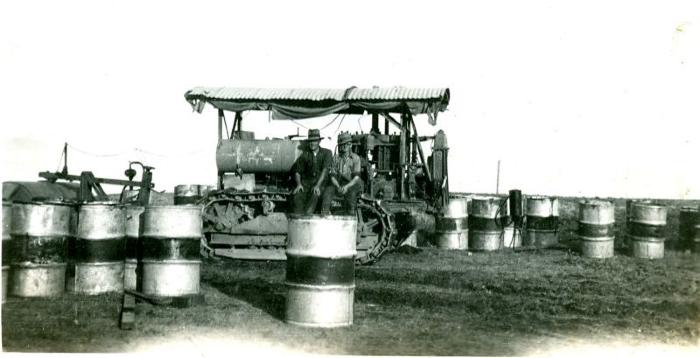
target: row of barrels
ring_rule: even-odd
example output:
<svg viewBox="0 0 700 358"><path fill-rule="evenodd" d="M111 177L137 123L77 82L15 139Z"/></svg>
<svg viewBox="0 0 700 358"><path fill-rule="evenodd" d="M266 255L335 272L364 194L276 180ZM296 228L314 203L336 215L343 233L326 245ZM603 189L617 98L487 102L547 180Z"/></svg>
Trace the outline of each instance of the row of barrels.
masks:
<svg viewBox="0 0 700 358"><path fill-rule="evenodd" d="M452 197L441 215L437 217L435 241L438 247L446 249L481 251L494 251L506 248L514 248L524 246L533 246L543 248L554 246L558 243L559 213L559 206L558 199L544 196L530 196L524 203L520 202L520 212L525 207L526 218L524 234L520 232L521 228L514 223L509 211L508 198L491 196L474 196L472 197Z"/></svg>
<svg viewBox="0 0 700 358"><path fill-rule="evenodd" d="M476 197L454 197L436 221L436 243L439 248L478 251L491 251L522 246L549 247L558 244L559 214L558 199L540 196L529 197L526 202L524 234L520 235L509 214L507 202L508 198L474 196ZM634 201L630 200L627 207L628 219L628 233L627 242L632 256L642 258L663 258L666 235L667 207L647 201ZM577 235L582 255L586 257L606 258L614 256L615 224L615 210L613 202L601 200L585 200L579 203ZM697 208L685 207L680 209L679 226L680 248L700 252L700 216Z"/></svg>
<svg viewBox="0 0 700 358"><path fill-rule="evenodd" d="M126 206L113 202L94 202L77 205L55 201L25 203L3 203L3 301L7 293L21 297L46 297L60 295L66 292L91 295L139 288L142 292L150 295L171 297L199 293L199 244L202 233L201 213L199 206Z"/></svg>

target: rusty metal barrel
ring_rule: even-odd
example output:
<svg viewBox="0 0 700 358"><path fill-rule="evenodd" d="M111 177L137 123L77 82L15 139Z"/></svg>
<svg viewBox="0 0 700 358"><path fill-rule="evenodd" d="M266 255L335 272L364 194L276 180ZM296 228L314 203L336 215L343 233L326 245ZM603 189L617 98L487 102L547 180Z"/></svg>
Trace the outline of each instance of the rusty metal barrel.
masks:
<svg viewBox="0 0 700 358"><path fill-rule="evenodd" d="M122 291L124 286L124 268L126 237L125 214L124 206L116 202L106 201L84 203L78 207L78 215L76 235L71 245L66 283L66 289L70 292L81 294L92 295Z"/></svg>
<svg viewBox="0 0 700 358"><path fill-rule="evenodd" d="M8 201L3 200L2 205L2 281L2 303L5 302L7 294L11 254L11 238L10 233L11 219L12 203Z"/></svg>
<svg viewBox="0 0 700 358"><path fill-rule="evenodd" d="M652 203L635 202L631 204L630 231L630 235L631 253L635 258L658 259L664 257L664 246L667 217L667 208L662 205L656 205Z"/></svg>
<svg viewBox="0 0 700 358"><path fill-rule="evenodd" d="M141 218L145 208L142 206L126 206L125 226L126 246L124 268L124 289L136 290L138 287L138 262L140 242L140 236Z"/></svg>
<svg viewBox="0 0 700 358"><path fill-rule="evenodd" d="M676 247L681 250L692 249L695 236L695 229L696 225L700 224L700 212L697 207L691 207L685 206L680 208L679 215L679 230L678 239Z"/></svg>
<svg viewBox="0 0 700 358"><path fill-rule="evenodd" d="M492 251L499 250L503 244L503 222L507 215L507 210L504 205L504 198L487 196L483 197L472 197L470 208L469 229L469 237L468 248L472 251Z"/></svg>
<svg viewBox="0 0 700 358"><path fill-rule="evenodd" d="M183 205L194 204L198 202L202 198L199 191L199 185L195 184L184 184L175 186L174 191L174 205Z"/></svg>
<svg viewBox="0 0 700 358"><path fill-rule="evenodd" d="M327 216L306 215L302 216L291 216L288 225L288 240L286 249L287 269L285 285L287 289L285 315L286 323L304 326L329 328L352 325L355 281L354 272L354 258L356 254L357 222L354 217L344 216Z"/></svg>
<svg viewBox="0 0 700 358"><path fill-rule="evenodd" d="M468 209L469 199L465 197L451 197L447 205L443 210L442 214L436 216L435 231L435 241L438 248L447 249L466 250L468 246Z"/></svg>
<svg viewBox="0 0 700 358"><path fill-rule="evenodd" d="M558 243L559 212L559 203L557 198L544 196L532 196L527 198L526 211L526 232L522 245L542 248L552 247Z"/></svg>
<svg viewBox="0 0 700 358"><path fill-rule="evenodd" d="M9 284L9 295L24 297L48 297L60 295L65 292L66 262L66 252L67 242L71 235L71 222L72 206L57 202L16 203L12 204L12 210L10 228L12 253Z"/></svg>
<svg viewBox="0 0 700 358"><path fill-rule="evenodd" d="M142 214L141 231L141 246L140 250L141 260L141 291L146 294L159 297L180 297L200 294L200 270L201 262L199 250L202 233L202 224L201 207L193 205L147 206Z"/></svg>
<svg viewBox="0 0 700 358"><path fill-rule="evenodd" d="M614 256L614 242L615 208L614 203L609 201L597 200L587 200L579 202L578 222L577 235L580 242L581 256L595 258L609 258Z"/></svg>

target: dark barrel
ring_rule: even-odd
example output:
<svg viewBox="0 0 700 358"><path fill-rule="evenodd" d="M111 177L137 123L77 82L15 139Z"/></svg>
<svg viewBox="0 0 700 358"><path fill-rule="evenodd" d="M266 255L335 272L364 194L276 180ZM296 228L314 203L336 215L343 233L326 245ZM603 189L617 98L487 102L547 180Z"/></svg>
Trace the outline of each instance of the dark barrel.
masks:
<svg viewBox="0 0 700 358"><path fill-rule="evenodd" d="M69 252L69 263L66 284L66 289L71 292L90 295L122 291L124 282L125 238L125 211L124 206L116 202L105 201L85 203L79 206L78 211L77 230Z"/></svg>
<svg viewBox="0 0 700 358"><path fill-rule="evenodd" d="M202 224L201 207L193 205L176 205L174 206L147 206L142 214L140 255L142 292L149 295L161 297L178 297L200 294L200 269L201 261L199 251L202 234Z"/></svg>
<svg viewBox="0 0 700 358"><path fill-rule="evenodd" d="M438 248L445 249L449 249L466 250L468 245L468 209L469 199L465 197L451 197L447 206L443 210L441 214L436 215L435 232L435 241Z"/></svg>
<svg viewBox="0 0 700 358"><path fill-rule="evenodd" d="M602 258L614 257L614 240L615 208L614 203L608 201L598 200L587 200L579 203L578 221L577 236L580 241L581 253L583 257Z"/></svg>
<svg viewBox="0 0 700 358"><path fill-rule="evenodd" d="M72 207L66 204L54 202L19 203L15 202L12 206L10 229L12 251L9 290L10 295L25 297L49 297L63 294L65 290L66 264L66 250L67 242L71 235L71 221Z"/></svg>
<svg viewBox="0 0 700 358"><path fill-rule="evenodd" d="M631 249L632 256L639 258L656 259L664 257L664 244L666 233L667 208L665 206L642 202L633 202L631 206L630 225L629 229Z"/></svg>
<svg viewBox="0 0 700 358"><path fill-rule="evenodd" d="M523 245L541 248L545 248L553 246L558 243L559 212L559 206L558 199L554 197L538 196L532 196L527 198L526 211L526 234L523 240Z"/></svg>
<svg viewBox="0 0 700 358"><path fill-rule="evenodd" d="M685 206L680 208L679 215L679 239L677 243L677 248L683 250L692 249L695 233L695 226L700 224L700 215L697 207L691 207Z"/></svg>
<svg viewBox="0 0 700 358"><path fill-rule="evenodd" d="M477 196L472 198L470 205L469 232L469 237L468 248L472 251L492 251L499 250L503 244L503 228L504 220L507 216L507 206L503 205L505 198L486 196Z"/></svg>
<svg viewBox="0 0 700 358"><path fill-rule="evenodd" d="M124 268L124 288L127 289L136 290L138 285L137 286L138 276L137 271L140 242L140 228L141 216L145 209L143 206L126 206L125 226L126 246Z"/></svg>
<svg viewBox="0 0 700 358"><path fill-rule="evenodd" d="M295 325L330 328L352 325L355 281L354 272L354 258L356 254L357 222L354 216L326 216L306 215L304 216L291 216L288 225L288 240L286 250L287 260L285 321Z"/></svg>

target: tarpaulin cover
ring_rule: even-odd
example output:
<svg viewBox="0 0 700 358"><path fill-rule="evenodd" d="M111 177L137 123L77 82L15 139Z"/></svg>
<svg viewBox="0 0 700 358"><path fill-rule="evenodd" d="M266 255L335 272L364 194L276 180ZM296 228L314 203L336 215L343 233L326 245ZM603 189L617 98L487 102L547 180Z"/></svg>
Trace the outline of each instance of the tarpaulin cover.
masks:
<svg viewBox="0 0 700 358"><path fill-rule="evenodd" d="M272 119L300 119L316 117L337 113L361 113L366 112L379 113L383 112L394 113L428 114L433 125L439 112L444 111L449 103L449 88L405 88L401 87L360 89L353 87L346 89L267 89L218 87L214 88L197 87L185 93L185 97L195 111L201 113L206 103L225 111L239 112L251 110L272 111Z"/></svg>

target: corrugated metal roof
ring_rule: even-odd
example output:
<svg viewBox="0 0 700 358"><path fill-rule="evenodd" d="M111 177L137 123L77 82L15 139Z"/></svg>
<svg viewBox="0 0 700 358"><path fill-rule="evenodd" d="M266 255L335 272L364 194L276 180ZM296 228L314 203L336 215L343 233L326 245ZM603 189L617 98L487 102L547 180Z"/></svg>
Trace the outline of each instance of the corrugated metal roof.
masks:
<svg viewBox="0 0 700 358"><path fill-rule="evenodd" d="M230 100L301 100L316 101L331 100L340 101L347 100L351 101L382 100L424 100L445 98L449 100L449 90L445 88L406 88L402 87L382 88L377 87L361 89L362 88L336 89L310 88L282 89L278 88L259 88L197 87L187 92L187 97L204 97L209 99Z"/></svg>

